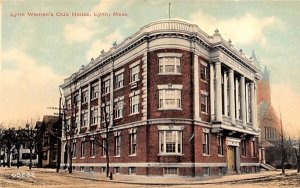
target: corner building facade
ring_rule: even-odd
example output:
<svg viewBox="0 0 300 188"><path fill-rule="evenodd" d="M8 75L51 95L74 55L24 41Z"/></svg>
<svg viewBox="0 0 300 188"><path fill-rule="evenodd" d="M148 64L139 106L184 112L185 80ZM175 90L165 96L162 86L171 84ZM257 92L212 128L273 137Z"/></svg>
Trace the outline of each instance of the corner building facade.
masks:
<svg viewBox="0 0 300 188"><path fill-rule="evenodd" d="M118 45L114 45L109 51L105 52L65 80L61 87L63 89L66 105L74 113L66 113L66 124L74 119L76 127L73 144L74 145L73 164L76 170L87 171L105 171L106 166L105 151L96 144L94 138L98 139L100 144L105 132L104 123L104 116L108 119L111 129L111 133L108 139L109 143L110 169L113 173L148 175L170 175L199 176L246 172L255 172L259 170L258 149L258 139L259 131L256 120L256 82L260 78L259 71L252 60L248 59L241 51L236 50L230 42L225 41L217 31L211 36L200 30L199 26L176 20L169 20L155 22L143 27L137 32ZM64 163L68 163L65 156ZM66 153L63 149L62 156ZM66 139L63 139L62 147Z"/></svg>

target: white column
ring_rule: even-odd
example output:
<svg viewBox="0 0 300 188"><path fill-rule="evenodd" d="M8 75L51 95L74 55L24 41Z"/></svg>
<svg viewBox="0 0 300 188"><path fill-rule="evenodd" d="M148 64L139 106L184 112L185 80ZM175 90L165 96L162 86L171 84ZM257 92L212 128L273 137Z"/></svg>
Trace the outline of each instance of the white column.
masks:
<svg viewBox="0 0 300 188"><path fill-rule="evenodd" d="M81 102L82 96L82 88L80 88L78 92L79 92L78 95L78 100L79 98L78 103L79 103L78 106L78 117L79 121L77 125L77 130L78 128L77 135L79 135L81 125L82 121L81 123L81 118L82 114L80 113L82 113L81 106L82 100ZM76 110L75 112L75 118L76 116ZM76 122L76 117L75 120Z"/></svg>
<svg viewBox="0 0 300 188"><path fill-rule="evenodd" d="M198 57L195 53L194 58L194 119L196 119L200 120L200 110L199 105L200 107L200 97L199 80L199 74L200 70L199 69L199 64Z"/></svg>
<svg viewBox="0 0 300 188"><path fill-rule="evenodd" d="M112 126L113 125L114 115L114 73L112 69L112 72L110 74L110 113L109 111L110 115L110 123L108 123Z"/></svg>
<svg viewBox="0 0 300 188"><path fill-rule="evenodd" d="M223 76L224 81L223 88L224 96L223 94L224 98L224 104L223 102L224 106L224 115L227 116L228 116L227 101L227 73L225 70Z"/></svg>
<svg viewBox="0 0 300 188"><path fill-rule="evenodd" d="M245 100L246 106L246 121L248 124L249 120L249 95L248 90L249 86L246 82L245 87L245 98L246 102Z"/></svg>
<svg viewBox="0 0 300 188"><path fill-rule="evenodd" d="M232 124L235 124L235 104L234 89L234 73L232 69L230 69L229 72L229 92L230 108L230 115Z"/></svg>
<svg viewBox="0 0 300 188"><path fill-rule="evenodd" d="M239 85L238 80L239 79L235 78L235 107L236 115L236 119L239 119Z"/></svg>
<svg viewBox="0 0 300 188"><path fill-rule="evenodd" d="M216 121L222 121L222 91L221 86L222 88L221 79L221 62L217 62L215 63L216 75Z"/></svg>
<svg viewBox="0 0 300 188"><path fill-rule="evenodd" d="M98 120L97 129L100 129L101 128L100 124L101 126L101 119L102 113L101 115L101 110L102 100L101 102L102 98L101 87L102 85L101 80L101 76L99 77L98 86L99 84L98 91Z"/></svg>
<svg viewBox="0 0 300 188"><path fill-rule="evenodd" d="M210 67L210 104L211 108L210 106L211 116L211 121L215 120L215 102L214 104L215 96L215 89L214 74L214 66L211 62Z"/></svg>
<svg viewBox="0 0 300 188"><path fill-rule="evenodd" d="M241 103L241 109L242 119L243 125L245 128L246 124L246 108L245 93L245 78L242 74L240 77L240 87Z"/></svg>
<svg viewBox="0 0 300 188"><path fill-rule="evenodd" d="M90 128L91 116L91 107L90 103L91 99L91 83L89 83L88 88L88 111L87 126L87 130L91 129Z"/></svg>

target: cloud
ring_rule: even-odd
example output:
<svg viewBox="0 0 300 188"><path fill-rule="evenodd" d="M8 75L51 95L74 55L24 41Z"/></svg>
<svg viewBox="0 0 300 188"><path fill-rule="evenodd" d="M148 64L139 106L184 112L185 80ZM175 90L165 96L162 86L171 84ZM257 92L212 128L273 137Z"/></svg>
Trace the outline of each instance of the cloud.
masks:
<svg viewBox="0 0 300 188"><path fill-rule="evenodd" d="M122 36L119 31L120 30L115 31L115 32L108 35L101 40L97 40L92 43L90 49L87 51L86 56L87 60L90 60L93 56L94 60L100 53L103 49L106 51L108 51L112 46L112 44L116 41L118 44L122 39L123 38Z"/></svg>
<svg viewBox="0 0 300 188"><path fill-rule="evenodd" d="M277 83L275 84L271 84L271 92L272 102L274 109L278 112L280 106L281 116L282 114L283 125L284 131L285 131L291 136L299 136L300 127L298 125L300 121L300 115L299 117L300 107L300 94L296 92L293 88L286 84L282 83Z"/></svg>
<svg viewBox="0 0 300 188"><path fill-rule="evenodd" d="M190 16L190 22L197 24L199 27L210 34L213 34L214 30L218 28L223 37L229 39L229 38L235 42L241 44L249 44L255 42L257 42L265 46L267 44L266 37L264 33L265 29L275 24L276 20L275 16L260 18L256 17L249 13L247 13L241 17L237 17L228 19L218 19L210 15L206 15L200 11Z"/></svg>
<svg viewBox="0 0 300 188"><path fill-rule="evenodd" d="M78 43L87 42L91 40L93 36L106 30L107 26L102 25L101 28L98 23L97 25L96 19L98 19L93 16L89 17L78 17L75 21L74 23L69 24L65 25L64 30L64 36L66 40L70 43ZM99 12L106 13L119 1L115 0L103 0L93 8L90 12L93 15L94 12Z"/></svg>
<svg viewBox="0 0 300 188"><path fill-rule="evenodd" d="M48 110L47 107L52 106L58 107L59 93L58 86L62 83L63 78L52 71L49 67L41 66L34 59L18 49L14 48L8 50L2 51L2 61L3 67L0 76L0 92L0 103L0 120L6 122L17 121L21 122L28 121L32 118L36 119L37 116L41 116L45 114L54 113ZM14 66L8 68L4 68L10 66L3 66L9 64Z"/></svg>

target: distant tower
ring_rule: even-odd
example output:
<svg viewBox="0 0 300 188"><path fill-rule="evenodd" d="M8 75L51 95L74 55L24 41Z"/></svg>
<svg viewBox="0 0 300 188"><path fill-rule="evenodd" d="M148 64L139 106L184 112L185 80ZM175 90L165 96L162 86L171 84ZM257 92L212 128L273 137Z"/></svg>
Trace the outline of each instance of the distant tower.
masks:
<svg viewBox="0 0 300 188"><path fill-rule="evenodd" d="M271 104L271 99L270 92L271 94L270 87L270 73L266 66L265 65L263 72L262 70L260 62L257 58L254 51L252 53L251 59L253 59L255 63L255 64L261 71L263 77L262 79L258 81L257 88L258 86L257 101L258 105L262 103L263 102L270 104Z"/></svg>

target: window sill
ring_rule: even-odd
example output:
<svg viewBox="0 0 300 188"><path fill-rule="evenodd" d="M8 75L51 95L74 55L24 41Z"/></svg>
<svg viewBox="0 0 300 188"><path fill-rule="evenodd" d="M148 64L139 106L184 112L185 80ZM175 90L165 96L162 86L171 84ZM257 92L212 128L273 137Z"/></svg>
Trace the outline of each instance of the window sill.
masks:
<svg viewBox="0 0 300 188"><path fill-rule="evenodd" d="M133 116L141 113L139 112L135 112L137 113L133 113L128 116Z"/></svg>
<svg viewBox="0 0 300 188"><path fill-rule="evenodd" d="M182 156L185 154L179 153L159 153L158 156Z"/></svg>
<svg viewBox="0 0 300 188"><path fill-rule="evenodd" d="M201 79L202 82L207 83L208 83L208 80L206 79L207 80Z"/></svg>
<svg viewBox="0 0 300 188"><path fill-rule="evenodd" d="M80 159L85 159L85 157L80 157Z"/></svg>
<svg viewBox="0 0 300 188"><path fill-rule="evenodd" d="M82 102L81 106L82 105L84 105L88 103L87 100L86 102Z"/></svg>
<svg viewBox="0 0 300 188"><path fill-rule="evenodd" d="M207 154L203 153L203 156L208 157L211 155L209 154Z"/></svg>
<svg viewBox="0 0 300 188"><path fill-rule="evenodd" d="M201 111L201 114L208 115L208 112L205 112Z"/></svg>
<svg viewBox="0 0 300 188"><path fill-rule="evenodd" d="M121 117L114 118L114 120L118 120L123 118L123 116Z"/></svg>
<svg viewBox="0 0 300 188"><path fill-rule="evenodd" d="M95 158L95 156L91 156L90 158Z"/></svg>
<svg viewBox="0 0 300 188"><path fill-rule="evenodd" d="M160 108L157 110L161 111L170 110L178 110L179 111L183 109L181 108Z"/></svg>
<svg viewBox="0 0 300 188"><path fill-rule="evenodd" d="M138 155L134 154L130 154L132 155L129 155L129 157L136 157Z"/></svg>
<svg viewBox="0 0 300 188"><path fill-rule="evenodd" d="M116 155L113 157L122 157L120 155Z"/></svg>
<svg viewBox="0 0 300 188"><path fill-rule="evenodd" d="M224 155L222 155L218 154L218 157L224 157Z"/></svg>
<svg viewBox="0 0 300 188"><path fill-rule="evenodd" d="M124 85L120 87L114 89L114 91L120 90L120 89L124 88Z"/></svg>
<svg viewBox="0 0 300 188"><path fill-rule="evenodd" d="M182 73L158 73L159 77L161 74L161 76L168 75L182 75Z"/></svg>
<svg viewBox="0 0 300 188"><path fill-rule="evenodd" d="M98 99L98 97L93 97L95 98L91 98L91 102L92 101L96 99Z"/></svg>
<svg viewBox="0 0 300 188"><path fill-rule="evenodd" d="M101 158L106 158L106 154L105 156L101 156Z"/></svg>
<svg viewBox="0 0 300 188"><path fill-rule="evenodd" d="M93 123L95 124L91 124L90 126L97 126L97 123Z"/></svg>
<svg viewBox="0 0 300 188"><path fill-rule="evenodd" d="M103 93L102 96L103 97L111 93L109 92L107 93Z"/></svg>
<svg viewBox="0 0 300 188"><path fill-rule="evenodd" d="M136 83L141 79L137 79L139 80L132 81L128 84L131 85Z"/></svg>

